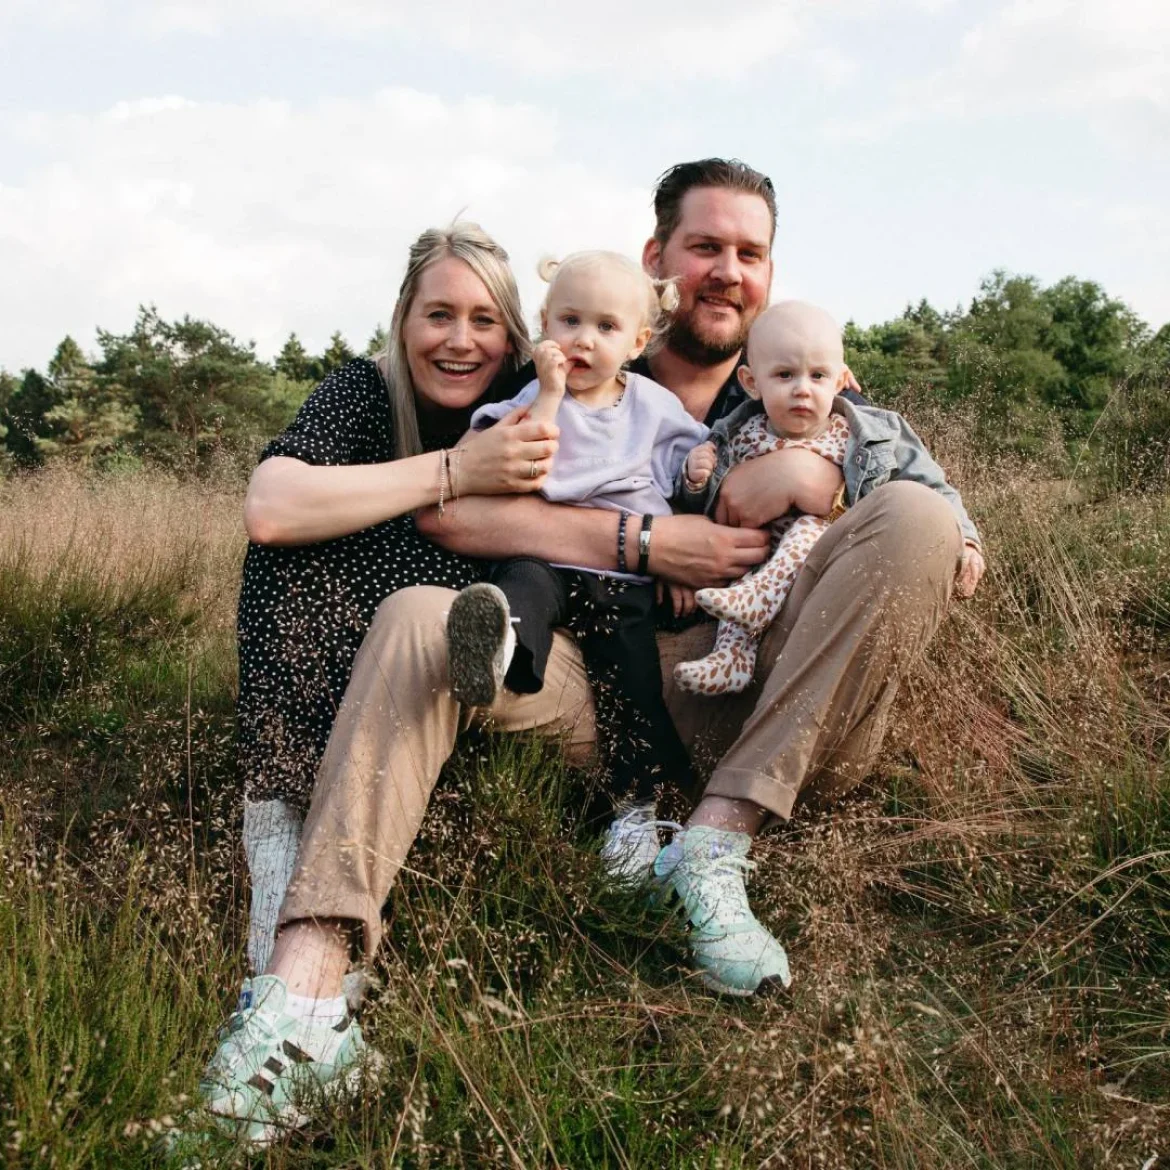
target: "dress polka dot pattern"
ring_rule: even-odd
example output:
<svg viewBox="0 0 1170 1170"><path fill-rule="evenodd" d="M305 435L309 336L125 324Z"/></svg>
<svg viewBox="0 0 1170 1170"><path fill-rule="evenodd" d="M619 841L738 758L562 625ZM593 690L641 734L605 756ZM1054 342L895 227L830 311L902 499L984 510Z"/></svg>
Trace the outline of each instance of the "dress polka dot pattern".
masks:
<svg viewBox="0 0 1170 1170"><path fill-rule="evenodd" d="M238 758L247 798L254 801L278 799L306 809L337 709L349 679L354 658L379 602L400 588L424 584L460 589L482 578L484 563L441 550L418 533L410 515L404 515L337 539L294 547L250 545L244 564L237 625L239 653ZM319 466L374 464L394 459L394 435L387 388L374 362L359 358L328 376L306 400L291 426L267 447L260 459L286 455ZM426 451L452 446L463 433L463 419L449 432L422 436Z"/></svg>

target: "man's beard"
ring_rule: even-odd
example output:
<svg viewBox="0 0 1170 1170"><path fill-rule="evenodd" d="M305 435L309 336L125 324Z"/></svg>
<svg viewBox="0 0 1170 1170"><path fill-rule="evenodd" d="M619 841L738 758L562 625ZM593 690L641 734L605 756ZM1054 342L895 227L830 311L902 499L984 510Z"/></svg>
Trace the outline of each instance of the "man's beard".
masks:
<svg viewBox="0 0 1170 1170"><path fill-rule="evenodd" d="M740 328L730 337L716 339L702 335L696 330L692 321L693 309L684 315L676 315L666 333L665 346L678 356L696 366L709 368L722 363L738 353L745 345L752 321L746 318L741 308Z"/></svg>

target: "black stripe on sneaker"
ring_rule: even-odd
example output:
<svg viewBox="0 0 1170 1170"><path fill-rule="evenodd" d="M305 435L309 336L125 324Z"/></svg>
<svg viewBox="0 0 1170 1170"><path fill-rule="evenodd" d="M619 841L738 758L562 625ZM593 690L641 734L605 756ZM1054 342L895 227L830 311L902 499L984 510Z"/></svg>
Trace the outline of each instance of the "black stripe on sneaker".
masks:
<svg viewBox="0 0 1170 1170"><path fill-rule="evenodd" d="M347 1009L345 1015L338 1025L333 1026L334 1032L342 1033L347 1030L353 1017L353 1013Z"/></svg>
<svg viewBox="0 0 1170 1170"><path fill-rule="evenodd" d="M314 1057L286 1039L283 1041L282 1046L284 1053L298 1063L304 1063L312 1061Z"/></svg>
<svg viewBox="0 0 1170 1170"><path fill-rule="evenodd" d="M255 1073L246 1083L270 1097L274 1094L274 1085L258 1073Z"/></svg>

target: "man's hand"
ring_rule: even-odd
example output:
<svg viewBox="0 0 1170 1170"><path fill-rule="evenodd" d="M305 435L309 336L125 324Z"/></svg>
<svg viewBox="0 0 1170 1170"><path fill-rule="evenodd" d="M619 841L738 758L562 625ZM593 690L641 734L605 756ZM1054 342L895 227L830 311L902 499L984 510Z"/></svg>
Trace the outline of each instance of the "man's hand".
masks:
<svg viewBox="0 0 1170 1170"><path fill-rule="evenodd" d="M965 543L962 555L956 576L955 590L960 599L967 599L973 596L985 571L985 562L980 550L973 544Z"/></svg>
<svg viewBox="0 0 1170 1170"><path fill-rule="evenodd" d="M685 472L685 478L688 485L698 489L704 487L716 467L716 449L714 444L710 442L704 442L691 450L686 459Z"/></svg>
<svg viewBox="0 0 1170 1170"><path fill-rule="evenodd" d="M760 528L783 516L794 506L809 514L826 515L832 510L834 498L842 481L841 471L832 462L806 448L788 447L737 465L727 474L722 483L715 513L717 523L739 527Z"/></svg>
<svg viewBox="0 0 1170 1170"><path fill-rule="evenodd" d="M676 514L655 519L652 535L649 568L650 574L693 589L724 585L739 578L749 569L765 561L769 551L769 535L758 528L735 528L717 524L702 516Z"/></svg>

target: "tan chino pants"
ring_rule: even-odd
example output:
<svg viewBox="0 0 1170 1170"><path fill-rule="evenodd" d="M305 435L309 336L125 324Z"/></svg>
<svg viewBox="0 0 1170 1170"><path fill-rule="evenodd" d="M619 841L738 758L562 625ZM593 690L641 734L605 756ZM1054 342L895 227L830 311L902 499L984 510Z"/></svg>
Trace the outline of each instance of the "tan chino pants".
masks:
<svg viewBox="0 0 1170 1170"><path fill-rule="evenodd" d="M747 799L786 819L798 798L828 802L862 779L876 757L900 678L926 645L945 613L963 544L954 513L939 494L914 483L892 483L876 490L836 521L814 547L781 613L761 644L754 686L743 695L714 698L680 693L671 681L674 663L706 654L714 641L713 622L659 638L667 703L700 773L711 773L705 794ZM364 952L371 957L381 937L381 908L421 825L434 786L460 731L474 718L506 732L535 729L564 735L571 755L581 761L591 753L594 740L593 706L581 658L570 637L557 633L541 693L521 696L504 690L491 709L467 712L449 695L444 624L454 593L437 587L414 587L395 593L380 606L360 650L321 765L304 829L298 862L280 914L280 924L303 919L346 919L364 924Z"/></svg>

